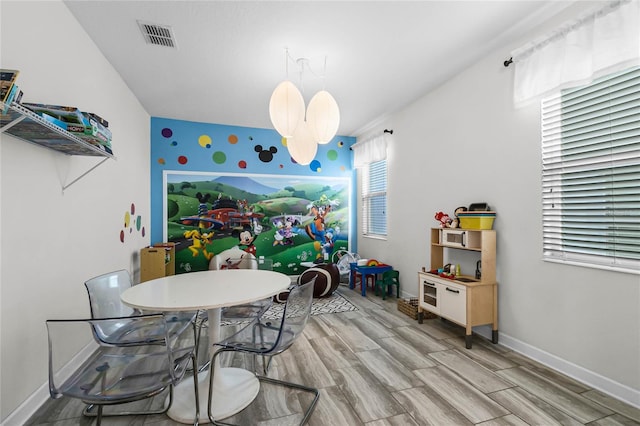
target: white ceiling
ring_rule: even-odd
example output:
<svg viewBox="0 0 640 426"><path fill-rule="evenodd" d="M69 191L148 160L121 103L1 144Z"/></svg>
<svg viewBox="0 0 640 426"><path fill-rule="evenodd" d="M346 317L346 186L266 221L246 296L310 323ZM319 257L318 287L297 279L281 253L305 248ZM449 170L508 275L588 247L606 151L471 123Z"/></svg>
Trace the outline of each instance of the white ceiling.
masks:
<svg viewBox="0 0 640 426"><path fill-rule="evenodd" d="M560 1L284 1L111 1L67 0L65 4L127 84L151 116L271 129L268 111L269 98L275 86L287 76L287 62L289 78L300 87L300 74L295 61L286 61L286 48L292 58L307 57L310 67L302 75L302 91L306 101L323 86L334 96L341 110L340 136L356 135L373 122L415 100L491 51L526 32L572 3ZM146 44L137 20L171 27L178 49Z"/></svg>

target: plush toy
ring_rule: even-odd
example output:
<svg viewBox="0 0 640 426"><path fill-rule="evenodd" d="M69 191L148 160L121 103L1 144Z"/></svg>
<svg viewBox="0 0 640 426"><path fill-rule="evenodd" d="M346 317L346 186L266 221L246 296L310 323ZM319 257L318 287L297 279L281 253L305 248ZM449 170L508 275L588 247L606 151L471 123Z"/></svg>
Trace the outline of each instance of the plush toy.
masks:
<svg viewBox="0 0 640 426"><path fill-rule="evenodd" d="M459 222L458 213L467 211L467 208L465 207L459 207L454 210L454 214L455 218L452 221L448 226L448 227L453 228L458 228L459 226Z"/></svg>
<svg viewBox="0 0 640 426"><path fill-rule="evenodd" d="M440 222L440 226L444 228L445 227L449 227L449 226L452 221L452 220L448 215L448 214L441 212L437 212L434 216L436 220Z"/></svg>

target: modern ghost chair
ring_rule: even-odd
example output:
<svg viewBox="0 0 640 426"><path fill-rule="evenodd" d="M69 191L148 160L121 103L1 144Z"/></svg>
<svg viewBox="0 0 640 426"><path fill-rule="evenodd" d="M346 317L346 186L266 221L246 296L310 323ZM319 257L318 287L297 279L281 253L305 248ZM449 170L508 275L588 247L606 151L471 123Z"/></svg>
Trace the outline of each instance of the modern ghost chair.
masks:
<svg viewBox="0 0 640 426"><path fill-rule="evenodd" d="M252 320L260 316L269 309L272 303L272 299L268 298L244 304L226 307L221 310L221 321L235 321ZM219 269L249 269L272 270L272 263L271 259L259 259L251 254L244 252L240 252L243 253L236 257L228 257L221 260Z"/></svg>
<svg viewBox="0 0 640 426"><path fill-rule="evenodd" d="M144 313L126 305L120 299L120 294L132 286L130 275L126 270L117 270L89 279L84 283L88 293L91 315L91 319L138 316ZM127 322L114 322L94 323L94 331L98 339L110 344L117 345L120 339L131 344L130 337L132 333L131 327L138 327L141 323L125 321ZM174 312L166 315L169 335L180 334L185 328L191 324L194 316L194 312ZM163 329L158 329L155 337L151 330L145 330L146 343L151 343L155 340L161 343L164 339Z"/></svg>
<svg viewBox="0 0 640 426"><path fill-rule="evenodd" d="M273 263L271 259L257 258L253 255L236 248L233 248L220 253L212 258L209 265L209 270L232 269L248 269L273 270ZM268 298L248 303L225 307L221 311L221 321L225 322L240 323L252 321L262 316L272 305L272 299ZM201 371L209 365L208 352L199 358L207 361L199 367ZM201 345L203 352L210 345ZM199 333L199 339L203 337L202 333ZM203 321L200 325L204 325Z"/></svg>
<svg viewBox="0 0 640 426"><path fill-rule="evenodd" d="M55 399L65 396L82 400L87 406L82 414L96 417L99 426L103 416L157 414L167 412L173 401L173 388L183 377L189 363L195 369L195 327L187 328L182 334L169 337L169 323L163 313L140 316L130 316L107 319L73 319L47 320L49 367L49 389L51 397ZM165 408L138 412L103 412L104 406L127 403L152 397L161 393L169 387L169 402ZM118 340L116 346L95 337L94 329L113 329L117 323L132 331ZM197 424L199 407L197 403L193 423ZM194 389L198 395L197 376L194 376ZM160 333L163 337L160 345L158 341Z"/></svg>
<svg viewBox="0 0 640 426"><path fill-rule="evenodd" d="M255 319L251 324L232 336L218 343L219 347L212 356L211 365L215 365L220 355L226 352L235 352L266 356L270 357L282 353L291 347L306 325L310 315L313 297L315 279L295 287L290 291L281 319L268 320L263 317ZM301 390L313 394L313 400L305 411L300 426L308 420L314 409L319 398L319 393L318 389L299 384L258 375L259 381ZM214 424L229 424L215 420L211 412L211 399L216 397L212 395L215 371L215 367L210 375L208 412L209 420Z"/></svg>

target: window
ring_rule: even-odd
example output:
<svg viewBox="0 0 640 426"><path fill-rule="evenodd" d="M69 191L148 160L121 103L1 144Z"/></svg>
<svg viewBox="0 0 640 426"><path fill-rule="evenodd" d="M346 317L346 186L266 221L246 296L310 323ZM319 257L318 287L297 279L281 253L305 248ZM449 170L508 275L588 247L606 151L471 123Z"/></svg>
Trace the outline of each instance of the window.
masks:
<svg viewBox="0 0 640 426"><path fill-rule="evenodd" d="M542 101L542 153L543 255L545 260L558 261L635 273L640 273L640 68L634 68L598 80L584 87L570 89Z"/></svg>
<svg viewBox="0 0 640 426"><path fill-rule="evenodd" d="M383 237L387 235L387 200L386 196L387 184L387 172L386 159L368 164L363 170L362 177L362 224L363 226L362 231L364 236L379 236Z"/></svg>

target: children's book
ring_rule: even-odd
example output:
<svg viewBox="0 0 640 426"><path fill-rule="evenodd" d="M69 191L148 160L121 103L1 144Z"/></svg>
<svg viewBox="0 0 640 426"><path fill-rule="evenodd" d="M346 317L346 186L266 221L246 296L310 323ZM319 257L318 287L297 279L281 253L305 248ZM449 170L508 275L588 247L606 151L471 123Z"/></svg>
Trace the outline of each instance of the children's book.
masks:
<svg viewBox="0 0 640 426"><path fill-rule="evenodd" d="M16 80L19 73L19 70L14 70L0 69L0 100L4 103L11 103L7 102L11 93L11 90Z"/></svg>
<svg viewBox="0 0 640 426"><path fill-rule="evenodd" d="M13 84L8 94L3 102L4 102L4 106L2 109L2 114L7 114L10 105L14 100L16 95L19 91L19 88L17 84Z"/></svg>

